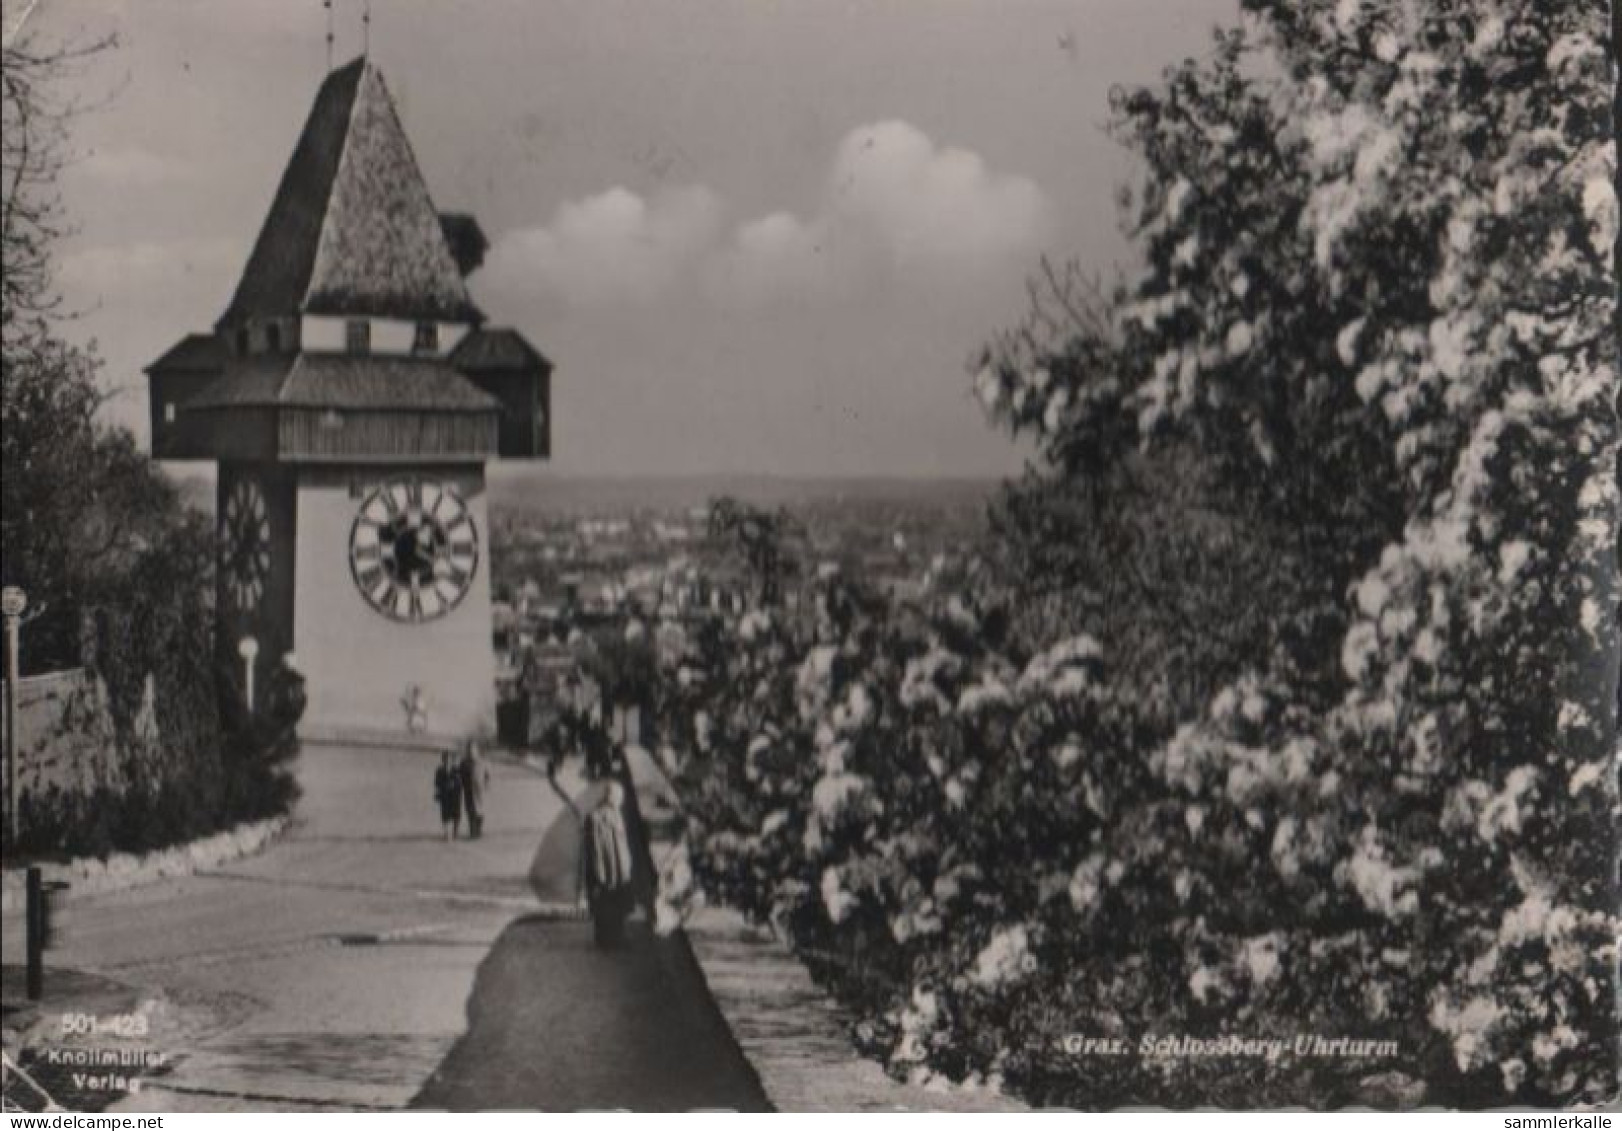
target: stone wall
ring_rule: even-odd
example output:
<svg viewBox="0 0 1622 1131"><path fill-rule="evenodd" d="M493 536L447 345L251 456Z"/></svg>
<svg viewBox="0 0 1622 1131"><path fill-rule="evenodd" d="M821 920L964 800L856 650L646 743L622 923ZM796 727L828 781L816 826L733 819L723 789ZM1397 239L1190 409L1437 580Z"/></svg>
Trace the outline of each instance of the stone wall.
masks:
<svg viewBox="0 0 1622 1131"><path fill-rule="evenodd" d="M882 1112L886 1111L1019 1112L1030 1108L991 1085L972 1087L937 1078L908 1083L890 1078L876 1061L859 1056L849 1035L852 1019L814 983L802 963L769 930L748 925L739 913L720 907L704 907L688 918L684 929L712 996L776 1110L786 1112Z"/></svg>
<svg viewBox="0 0 1622 1131"><path fill-rule="evenodd" d="M104 859L85 857L40 865L44 882L67 885L54 898L59 903L68 903L84 898L126 890L165 880L194 874L264 850L278 838L289 824L286 816L242 825L215 835L146 854L114 853ZM0 871L0 912L15 912L25 907L26 877L23 868L10 868Z"/></svg>
<svg viewBox="0 0 1622 1131"><path fill-rule="evenodd" d="M104 682L80 668L25 678L18 681L17 784L19 799L57 791L69 794L88 794L101 785L116 786L124 780ZM151 725L152 687L149 680L141 721ZM0 702L0 723L4 720L5 703Z"/></svg>

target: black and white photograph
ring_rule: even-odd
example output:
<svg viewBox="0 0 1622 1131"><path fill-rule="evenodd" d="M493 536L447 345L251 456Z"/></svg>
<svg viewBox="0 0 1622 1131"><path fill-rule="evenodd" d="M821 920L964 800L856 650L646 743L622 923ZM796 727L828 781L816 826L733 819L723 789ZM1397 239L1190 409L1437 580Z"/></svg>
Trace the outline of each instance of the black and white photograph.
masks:
<svg viewBox="0 0 1622 1131"><path fill-rule="evenodd" d="M0 893L0 1104L13 1127L37 1113L83 1113L136 1129L220 1113L1280 1111L1562 1113L1568 1127L1611 1127L1621 1071L1622 309L1618 293L1622 13L1583 0L4 0L0 135L0 583L5 645Z"/></svg>

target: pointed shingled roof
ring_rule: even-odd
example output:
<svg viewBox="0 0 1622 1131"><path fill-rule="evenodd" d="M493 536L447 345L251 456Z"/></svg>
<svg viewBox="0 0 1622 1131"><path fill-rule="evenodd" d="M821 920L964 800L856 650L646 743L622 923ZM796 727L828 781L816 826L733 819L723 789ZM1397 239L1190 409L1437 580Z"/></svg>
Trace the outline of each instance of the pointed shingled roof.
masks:
<svg viewBox="0 0 1622 1131"><path fill-rule="evenodd" d="M362 57L331 73L321 87L234 296L220 324L232 324L250 316L283 317L300 313L475 322L483 317L473 305L381 73Z"/></svg>

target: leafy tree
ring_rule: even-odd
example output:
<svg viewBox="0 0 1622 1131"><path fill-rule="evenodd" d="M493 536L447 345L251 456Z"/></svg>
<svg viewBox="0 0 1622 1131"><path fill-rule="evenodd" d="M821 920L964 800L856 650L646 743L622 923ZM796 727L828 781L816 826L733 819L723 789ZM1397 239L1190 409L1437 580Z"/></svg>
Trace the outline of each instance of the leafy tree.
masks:
<svg viewBox="0 0 1622 1131"><path fill-rule="evenodd" d="M4 46L0 64L0 277L0 439L3 444L3 512L0 516L4 581L29 587L35 611L25 663L40 670L74 663L78 652L78 608L87 577L111 565L151 532L129 528L122 515L140 513L132 496L161 491L130 443L100 432L94 419L103 399L95 380L99 363L92 352L66 343L57 331L65 313L51 275L56 244L68 229L57 184L67 158L68 131L80 105L60 92L85 62L111 45L110 39L63 47L23 34Z"/></svg>
<svg viewBox="0 0 1622 1131"><path fill-rule="evenodd" d="M1153 866L1133 871L1135 830L1112 839L1103 859L1128 869L1121 890L1140 941L1184 948L1182 976L1202 985L1178 1009L1210 1002L1243 948L1269 938L1283 975L1229 996L1280 1018L1305 1007L1388 1027L1435 1080L1455 1073L1470 1095L1593 1099L1615 1088L1614 879L1607 826L1618 810L1614 769L1617 328L1613 265L1618 228L1606 32L1598 5L1487 0L1247 3L1244 28L1218 33L1211 57L1172 68L1159 89L1117 92L1115 128L1149 170L1128 212L1146 266L1092 317L1045 339L1006 337L988 354L979 389L1002 421L1041 437L1060 494L1114 491L1121 469L1164 452L1192 451L1222 510L1265 547L1268 648L1147 758L1143 812L1175 806L1190 819L1168 829ZM1157 913L1145 901L1157 889L1186 893ZM1102 515L1101 542L1120 532L1122 516ZM1145 585L1128 613L1150 612ZM1170 506L1163 476L1150 505Z"/></svg>
<svg viewBox="0 0 1622 1131"><path fill-rule="evenodd" d="M52 252L68 228L57 186L67 155L66 148L70 123L83 106L62 94L66 82L87 61L112 45L110 37L67 46L48 44L25 32L0 49L0 337L9 360L17 350L40 344L63 309L52 281Z"/></svg>
<svg viewBox="0 0 1622 1131"><path fill-rule="evenodd" d="M722 497L711 502L708 524L710 538L741 558L751 574L760 603L775 606L782 598L785 585L792 580L798 565L797 559L788 551L788 541L804 534L793 516L785 510L767 511L729 497Z"/></svg>
<svg viewBox="0 0 1622 1131"><path fill-rule="evenodd" d="M126 432L100 424L97 355L65 338L71 321L52 282L53 253L67 226L57 189L75 103L62 96L81 65L112 41L56 49L26 37L4 47L0 156L0 246L4 254L0 309L0 574L29 592L31 617L22 639L25 670L42 671L82 666L106 691L117 745L118 779L89 795L52 793L21 798L18 849L58 853L145 850L286 810L296 792L286 767L297 747L292 728L303 708L302 685L294 672L274 672L263 709L250 717L238 700L234 680L214 670L214 542L208 519L184 508L176 490Z"/></svg>
<svg viewBox="0 0 1622 1131"><path fill-rule="evenodd" d="M127 432L105 429L94 419L103 399L96 381L96 357L53 337L35 343L6 365L0 419L0 497L5 583L25 586L36 615L30 619L23 662L28 670L47 671L75 665L80 659L81 613L156 548L169 544L181 528L206 548L213 544L200 518L186 513L172 484L155 470ZM194 582L207 584L207 573Z"/></svg>

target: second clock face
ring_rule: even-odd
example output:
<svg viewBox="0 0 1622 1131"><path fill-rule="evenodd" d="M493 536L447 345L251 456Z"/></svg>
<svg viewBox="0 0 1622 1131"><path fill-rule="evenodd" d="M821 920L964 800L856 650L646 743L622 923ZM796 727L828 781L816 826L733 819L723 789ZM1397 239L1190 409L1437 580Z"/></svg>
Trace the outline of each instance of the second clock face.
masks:
<svg viewBox="0 0 1622 1131"><path fill-rule="evenodd" d="M227 592L237 608L245 612L255 609L263 596L270 565L270 528L268 511L263 493L252 480L243 479L236 482L227 496L220 522L221 566Z"/></svg>
<svg viewBox="0 0 1622 1131"><path fill-rule="evenodd" d="M417 478L399 478L386 483L366 495L352 526L349 551L352 575L360 593L373 608L392 619L409 622L423 622L445 615L464 598L476 574L479 555L477 528L464 500L452 484Z"/></svg>

